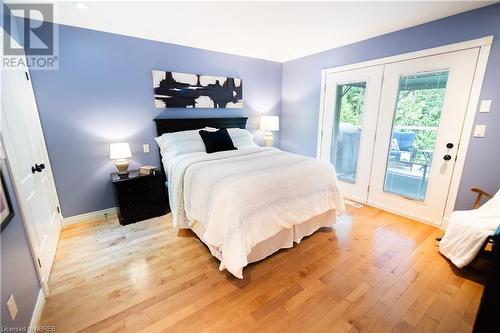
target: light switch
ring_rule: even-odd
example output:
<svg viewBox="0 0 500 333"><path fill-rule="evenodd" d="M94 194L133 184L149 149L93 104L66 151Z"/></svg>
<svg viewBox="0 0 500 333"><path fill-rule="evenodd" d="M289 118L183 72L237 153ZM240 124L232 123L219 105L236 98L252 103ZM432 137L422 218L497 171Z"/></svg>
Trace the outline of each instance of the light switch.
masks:
<svg viewBox="0 0 500 333"><path fill-rule="evenodd" d="M490 100L482 100L480 106L479 112L482 113L486 113L490 112L491 104L492 101Z"/></svg>
<svg viewBox="0 0 500 333"><path fill-rule="evenodd" d="M12 320L15 320L18 310L15 300L14 295L11 294L6 303L8 309Z"/></svg>
<svg viewBox="0 0 500 333"><path fill-rule="evenodd" d="M145 153L149 153L150 151L150 149L149 144L143 144L143 152Z"/></svg>
<svg viewBox="0 0 500 333"><path fill-rule="evenodd" d="M474 137L483 137L485 136L486 126L487 125L476 125L474 131Z"/></svg>

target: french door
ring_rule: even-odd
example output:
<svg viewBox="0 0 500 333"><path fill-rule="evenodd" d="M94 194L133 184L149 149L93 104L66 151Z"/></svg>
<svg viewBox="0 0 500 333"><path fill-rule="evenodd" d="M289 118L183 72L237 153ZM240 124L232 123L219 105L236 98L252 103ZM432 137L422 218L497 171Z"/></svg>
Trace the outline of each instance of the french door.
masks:
<svg viewBox="0 0 500 333"><path fill-rule="evenodd" d="M431 223L439 225L443 217L457 152L479 52L479 48L465 50L347 71L326 74L325 82L320 158L329 160L336 168L343 193L350 198Z"/></svg>

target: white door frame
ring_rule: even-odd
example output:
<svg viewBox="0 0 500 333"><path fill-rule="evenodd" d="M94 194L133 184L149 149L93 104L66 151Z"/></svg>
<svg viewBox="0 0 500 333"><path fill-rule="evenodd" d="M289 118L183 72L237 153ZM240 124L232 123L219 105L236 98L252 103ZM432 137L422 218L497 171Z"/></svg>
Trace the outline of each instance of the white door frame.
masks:
<svg viewBox="0 0 500 333"><path fill-rule="evenodd" d="M321 90L318 127L317 150L317 158L320 158L323 135L328 133L322 133L324 112L326 84L326 77L328 73L336 73L356 69L387 64L407 60L458 51L473 48L479 48L479 56L468 101L465 119L462 128L459 145L456 156L456 161L446 202L444 215L440 227L445 228L453 211L458 193L461 178L464 167L466 155L475 119L476 111L478 107L481 90L491 47L494 36L487 36L481 38L413 52L342 66L331 68L323 69L321 73Z"/></svg>
<svg viewBox="0 0 500 333"><path fill-rule="evenodd" d="M4 127L0 136L0 149L2 149L8 160L7 166L8 166L15 194L18 199L18 204L24 227L27 235L28 241L37 275L45 296L49 296L48 278L45 280L38 262L40 255L36 246L34 246L36 238L34 228L28 221L27 214L28 209L20 198L22 198L19 188L20 180L12 170L12 160L14 156L14 148L8 130ZM40 120L38 110L33 114L36 131L37 139L45 148L42 151L45 167L45 172L47 172L50 184L50 190L58 209L57 215L59 215L58 219L61 224L61 230L63 218L53 176L50 160L47 151ZM31 77L27 68L26 67L25 72L29 80L29 84L32 90Z"/></svg>

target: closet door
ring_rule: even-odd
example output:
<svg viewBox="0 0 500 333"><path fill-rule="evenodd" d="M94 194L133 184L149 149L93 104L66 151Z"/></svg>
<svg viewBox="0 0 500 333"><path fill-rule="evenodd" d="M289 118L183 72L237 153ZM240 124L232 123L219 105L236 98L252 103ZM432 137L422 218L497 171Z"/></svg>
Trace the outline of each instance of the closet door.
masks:
<svg viewBox="0 0 500 333"><path fill-rule="evenodd" d="M447 197L454 168L457 151L479 52L478 48L393 63L385 65L384 81L381 93L380 107L370 186L369 203L379 207L435 224L439 224L443 216Z"/></svg>
<svg viewBox="0 0 500 333"><path fill-rule="evenodd" d="M319 145L319 157L332 163L335 167L341 188L345 196L355 200L365 202L367 199L373 153L379 101L383 71L383 66L375 66L353 70L326 74L322 119L320 119L320 129L321 133Z"/></svg>
<svg viewBox="0 0 500 333"><path fill-rule="evenodd" d="M9 161L16 191L41 284L46 294L48 294L48 281L54 258L61 230L62 221L55 186L41 127L36 103L27 68L20 68L2 69L1 87L2 101L2 112L1 116L2 128L1 134Z"/></svg>

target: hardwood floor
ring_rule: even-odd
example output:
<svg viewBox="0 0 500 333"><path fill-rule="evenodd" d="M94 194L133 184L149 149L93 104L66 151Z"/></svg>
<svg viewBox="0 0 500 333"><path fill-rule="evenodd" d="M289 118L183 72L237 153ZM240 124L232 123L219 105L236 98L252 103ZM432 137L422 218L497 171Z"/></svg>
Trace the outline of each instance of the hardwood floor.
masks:
<svg viewBox="0 0 500 333"><path fill-rule="evenodd" d="M347 214L339 219L333 229L319 231L291 249L283 250L260 262L248 266L244 271L245 280L238 280L227 273L218 271L218 262L198 239L190 234L179 237L171 225L171 214L161 217L122 227L114 220L75 225L63 230L49 284L51 291L44 308L41 325L56 325L57 332L198 332L202 331L305 332L471 332L484 286L455 274L448 262L439 255L434 238L442 233L438 229L369 207L359 209L350 208Z"/></svg>

